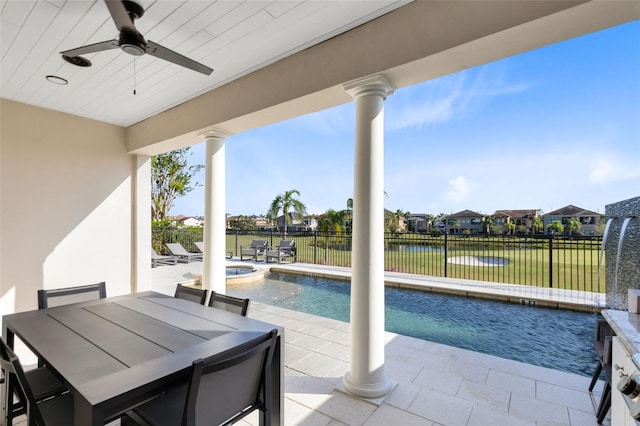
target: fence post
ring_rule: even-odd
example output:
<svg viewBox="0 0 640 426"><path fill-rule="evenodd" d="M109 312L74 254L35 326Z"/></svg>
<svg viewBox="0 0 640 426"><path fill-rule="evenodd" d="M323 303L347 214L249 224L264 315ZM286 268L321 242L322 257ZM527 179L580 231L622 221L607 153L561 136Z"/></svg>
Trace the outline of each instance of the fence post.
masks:
<svg viewBox="0 0 640 426"><path fill-rule="evenodd" d="M553 235L549 235L549 287L552 288L553 286Z"/></svg>
<svg viewBox="0 0 640 426"><path fill-rule="evenodd" d="M235 254L237 255L239 252L238 247L239 235L239 231L237 228L235 231Z"/></svg>
<svg viewBox="0 0 640 426"><path fill-rule="evenodd" d="M448 261L447 263L448 255L448 235L445 228L444 239L444 277L448 277Z"/></svg>
<svg viewBox="0 0 640 426"><path fill-rule="evenodd" d="M317 262L317 231L318 230L314 231L314 241L313 248L314 246L313 257L313 264L316 264Z"/></svg>

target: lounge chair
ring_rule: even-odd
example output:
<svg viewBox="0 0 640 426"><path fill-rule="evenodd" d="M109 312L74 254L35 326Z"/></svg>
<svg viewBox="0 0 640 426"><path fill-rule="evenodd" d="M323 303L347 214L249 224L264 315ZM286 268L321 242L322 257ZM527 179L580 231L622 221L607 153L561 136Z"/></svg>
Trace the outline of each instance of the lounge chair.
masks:
<svg viewBox="0 0 640 426"><path fill-rule="evenodd" d="M281 240L278 247L276 248L273 247L268 249L265 256L265 262L268 263L270 259L275 259L279 263L288 258L293 258L294 263L297 259L297 250L295 245L295 241L291 240Z"/></svg>
<svg viewBox="0 0 640 426"><path fill-rule="evenodd" d="M198 249L201 253L204 253L204 243L199 241L200 242L194 242L194 244ZM231 259L233 255L233 252L231 251L226 251L225 254L226 254L226 258Z"/></svg>
<svg viewBox="0 0 640 426"><path fill-rule="evenodd" d="M189 264L192 260L198 260L202 261L203 257L202 253L197 253L189 252L179 243L165 243L165 244L172 254L177 257L179 261L184 261Z"/></svg>
<svg viewBox="0 0 640 426"><path fill-rule="evenodd" d="M267 250L268 241L266 240L254 239L249 246L240 246L241 257L240 255L241 261L246 259L244 257L248 257L258 262L258 256L264 256Z"/></svg>
<svg viewBox="0 0 640 426"><path fill-rule="evenodd" d="M152 268L158 267L156 266L161 265L176 265L178 261L177 257L172 255L171 256L163 255L159 255L152 247L151 261L152 259Z"/></svg>

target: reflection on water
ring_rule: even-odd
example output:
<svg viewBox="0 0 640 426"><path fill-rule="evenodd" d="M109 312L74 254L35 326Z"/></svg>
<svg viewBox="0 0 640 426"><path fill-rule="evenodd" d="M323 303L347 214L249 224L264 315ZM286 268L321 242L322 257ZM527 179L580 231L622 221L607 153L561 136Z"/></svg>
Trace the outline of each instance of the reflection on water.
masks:
<svg viewBox="0 0 640 426"><path fill-rule="evenodd" d="M592 314L520 305L462 297L387 288L385 292L385 329L392 332L453 346L573 373L589 376L597 359L593 347L593 341L596 317ZM231 295L251 298L259 302L348 322L350 309L350 287L349 282L289 274L271 273L262 283L227 289Z"/></svg>

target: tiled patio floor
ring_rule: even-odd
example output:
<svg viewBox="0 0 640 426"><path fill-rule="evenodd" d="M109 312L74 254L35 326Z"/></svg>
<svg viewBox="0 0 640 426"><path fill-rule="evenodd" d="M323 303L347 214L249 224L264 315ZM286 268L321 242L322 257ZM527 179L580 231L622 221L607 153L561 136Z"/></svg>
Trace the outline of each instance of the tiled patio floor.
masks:
<svg viewBox="0 0 640 426"><path fill-rule="evenodd" d="M335 390L349 366L350 343L348 323L253 302L248 316L285 327L285 425L466 425L470 426L559 425L586 426L597 425L588 391L589 378L386 332L385 373L398 384L382 404L377 405ZM189 280L189 271L199 272L202 265L198 262L161 267L153 269L153 290L173 295L176 282ZM312 265L294 264L290 268L337 273L345 273L344 268L324 268ZM429 282L426 277L398 276L398 279ZM257 415L246 418L248 424L256 424ZM610 425L609 416L603 424ZM266 267L263 262L256 267Z"/></svg>
<svg viewBox="0 0 640 426"><path fill-rule="evenodd" d="M399 384L379 406L335 389L349 369L350 343L348 323L253 302L248 316L285 327L285 425L364 425L368 426L381 425L507 426L526 425L551 426L556 425L589 426L597 425L588 391L589 378L386 332L385 374ZM462 291L514 292L514 288L486 283L445 280L402 274L389 273L386 278L395 282L421 286L444 286ZM200 273L203 265L199 262L160 267L152 269L152 289L159 292L173 294L177 282L189 281L191 272ZM299 264L277 267L326 275L349 275L349 269ZM588 296L573 293L551 294L545 289L536 294L534 289L522 289L533 296L566 297L570 303L579 303ZM257 425L257 413L243 419L242 424ZM610 426L609 415L602 424ZM603 386L600 382L596 388L598 394ZM267 267L263 262L255 267Z"/></svg>

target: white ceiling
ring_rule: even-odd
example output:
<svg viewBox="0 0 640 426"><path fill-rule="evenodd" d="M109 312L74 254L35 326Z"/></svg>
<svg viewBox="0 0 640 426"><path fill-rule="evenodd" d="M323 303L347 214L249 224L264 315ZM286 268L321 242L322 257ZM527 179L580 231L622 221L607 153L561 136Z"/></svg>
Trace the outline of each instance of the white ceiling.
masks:
<svg viewBox="0 0 640 426"><path fill-rule="evenodd" d="M135 58L118 49L84 55L94 64L84 69L67 63L61 58L60 51L117 38L118 32L103 0L0 0L0 40L1 44L0 97L123 126L129 126L272 63L362 24L406 4L409 0L251 0L247 1L235 0L138 0L145 10L144 16L136 21L136 27L146 38L213 68L214 72L208 76L147 55ZM67 79L70 83L64 87L45 80L46 75L54 75Z"/></svg>

